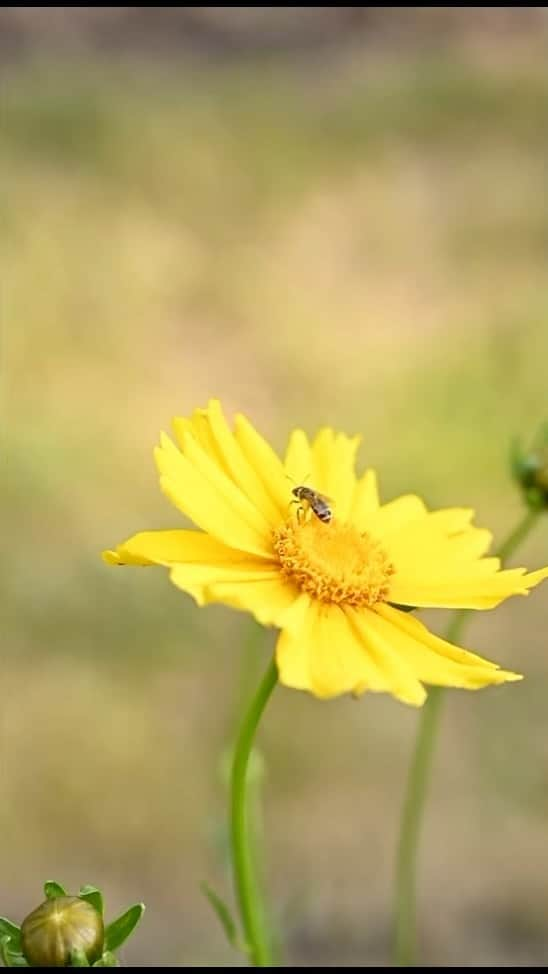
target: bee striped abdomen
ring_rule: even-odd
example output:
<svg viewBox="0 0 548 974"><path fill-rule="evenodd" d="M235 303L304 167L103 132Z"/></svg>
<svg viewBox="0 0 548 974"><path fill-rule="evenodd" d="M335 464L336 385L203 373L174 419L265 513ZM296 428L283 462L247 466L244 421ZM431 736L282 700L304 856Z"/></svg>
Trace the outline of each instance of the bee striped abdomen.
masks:
<svg viewBox="0 0 548 974"><path fill-rule="evenodd" d="M332 516L332 512L330 508L326 505L320 504L315 505L317 506L312 505L312 509L316 515L322 522L327 523L331 520Z"/></svg>

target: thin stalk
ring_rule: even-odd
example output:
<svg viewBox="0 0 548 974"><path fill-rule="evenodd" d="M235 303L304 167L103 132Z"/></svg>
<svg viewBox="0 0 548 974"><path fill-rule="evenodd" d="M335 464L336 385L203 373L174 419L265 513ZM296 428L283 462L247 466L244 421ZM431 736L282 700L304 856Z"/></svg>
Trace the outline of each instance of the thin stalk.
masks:
<svg viewBox="0 0 548 974"><path fill-rule="evenodd" d="M406 790L401 817L396 869L395 921L395 966L414 966L416 962L416 876L419 841L437 737L445 691L439 687L432 687L421 713L414 750L408 776ZM499 558L504 561L509 558L528 535L538 519L540 510L529 510L504 541L497 552ZM458 643L471 611L466 609L455 612L446 634L447 642Z"/></svg>
<svg viewBox="0 0 548 974"><path fill-rule="evenodd" d="M273 966L272 949L266 929L265 917L266 913L255 868L248 806L247 781L248 764L257 728L265 708L278 680L276 661L271 660L242 723L236 743L231 779L231 835L232 861L236 893L245 939L249 949L252 965L264 967Z"/></svg>

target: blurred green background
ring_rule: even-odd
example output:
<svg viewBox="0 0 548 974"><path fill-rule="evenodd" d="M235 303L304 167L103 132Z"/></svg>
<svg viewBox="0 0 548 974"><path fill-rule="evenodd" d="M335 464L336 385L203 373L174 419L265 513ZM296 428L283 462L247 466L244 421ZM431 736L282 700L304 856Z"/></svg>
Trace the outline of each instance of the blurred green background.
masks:
<svg viewBox="0 0 548 974"><path fill-rule="evenodd" d="M178 518L158 489L151 450L169 420L218 395L228 412L242 410L281 450L291 427L330 424L363 435L361 461L378 467L384 499L411 489L435 505L471 505L499 539L520 514L520 501L506 473L509 437L530 431L548 414L548 73L548 23L545 8L4 8L0 18L3 88L0 165L3 302L3 478L2 640L0 913L19 920L39 902L43 879L104 886L110 912L143 898L148 913L123 958L134 966L201 966L237 964L198 888L203 877L227 895L224 761L245 692L265 664L274 634L257 635L247 617L217 606L200 611L158 571L109 571L98 553L141 528L177 526ZM454 690L447 700L420 865L420 932L426 964L545 966L548 961L548 682L546 590L473 619L465 644L526 675L524 683L471 694ZM397 823L418 714L382 695L323 703L295 691L277 690L261 731L269 892L294 966L361 966L389 964L390 906ZM516 560L534 568L548 561L548 529L544 523ZM424 614L438 633L446 614Z"/></svg>

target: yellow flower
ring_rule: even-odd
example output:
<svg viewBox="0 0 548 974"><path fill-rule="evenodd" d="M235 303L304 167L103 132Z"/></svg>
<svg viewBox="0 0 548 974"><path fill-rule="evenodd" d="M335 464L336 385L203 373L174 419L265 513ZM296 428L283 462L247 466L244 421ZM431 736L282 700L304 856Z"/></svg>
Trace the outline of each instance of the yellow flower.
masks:
<svg viewBox="0 0 548 974"><path fill-rule="evenodd" d="M429 512L420 497L408 494L381 506L374 471L355 476L355 457L359 440L324 427L311 443L301 429L291 434L284 463L243 415L237 415L231 430L216 399L190 417L173 420L177 446L163 433L155 454L162 488L172 502L202 530L143 531L102 556L114 565L163 565L169 569L172 582L201 604L220 602L252 613L260 623L281 628L275 654L281 683L323 697L368 690L388 692L406 703L421 706L426 695L423 683L472 689L521 678L436 636L403 607L492 608L513 594L524 594L548 575L548 568L527 575L522 568L501 571L499 559L485 556L492 535L471 525L472 510L455 508ZM332 520L322 521L306 503L294 503L293 486L303 484L334 499Z"/></svg>

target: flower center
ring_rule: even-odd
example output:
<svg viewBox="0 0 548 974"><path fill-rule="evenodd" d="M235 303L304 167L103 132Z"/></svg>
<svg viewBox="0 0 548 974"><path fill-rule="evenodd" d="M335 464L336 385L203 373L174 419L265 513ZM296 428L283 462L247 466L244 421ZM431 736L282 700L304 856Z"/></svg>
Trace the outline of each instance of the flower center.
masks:
<svg viewBox="0 0 548 974"><path fill-rule="evenodd" d="M296 519L291 519L274 532L274 547L280 562L282 575L322 602L345 603L357 606L371 606L386 599L389 589L389 581L395 570L380 544L366 533L361 533L354 526L338 523L335 519L325 524L315 517L301 522Z"/></svg>

